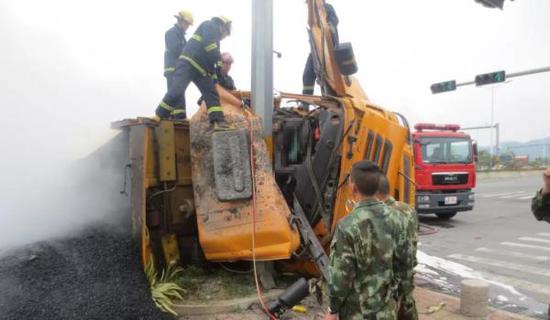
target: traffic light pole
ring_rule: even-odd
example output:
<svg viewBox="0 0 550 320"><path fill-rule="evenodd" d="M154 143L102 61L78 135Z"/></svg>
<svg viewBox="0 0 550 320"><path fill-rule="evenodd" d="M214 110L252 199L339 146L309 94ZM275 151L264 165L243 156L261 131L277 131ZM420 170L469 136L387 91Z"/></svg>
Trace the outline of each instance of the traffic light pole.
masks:
<svg viewBox="0 0 550 320"><path fill-rule="evenodd" d="M550 72L550 67L542 67L544 68L539 68L512 73L506 74L506 79L522 76L540 73L546 72ZM471 85L473 85L477 83L474 81L466 81L468 82L456 83L456 87Z"/></svg>
<svg viewBox="0 0 550 320"><path fill-rule="evenodd" d="M495 131L495 145L493 146L492 138L492 134L493 134L492 130L490 132L491 136L490 149L491 160L490 161L491 169L494 165L493 160L493 156L497 156L498 157L500 153L499 151L500 137L500 127L499 123L491 123L491 124L487 126L483 126L469 127L461 128L461 130L469 130L488 129L494 129Z"/></svg>

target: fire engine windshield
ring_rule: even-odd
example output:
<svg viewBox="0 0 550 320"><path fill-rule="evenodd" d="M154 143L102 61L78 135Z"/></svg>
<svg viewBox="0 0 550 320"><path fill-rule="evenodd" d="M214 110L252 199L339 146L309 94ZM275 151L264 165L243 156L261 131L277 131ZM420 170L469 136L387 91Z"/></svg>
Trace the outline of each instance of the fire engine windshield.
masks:
<svg viewBox="0 0 550 320"><path fill-rule="evenodd" d="M424 163L472 163L472 151L471 140L464 138L440 137L425 137L420 139L421 152L422 158Z"/></svg>

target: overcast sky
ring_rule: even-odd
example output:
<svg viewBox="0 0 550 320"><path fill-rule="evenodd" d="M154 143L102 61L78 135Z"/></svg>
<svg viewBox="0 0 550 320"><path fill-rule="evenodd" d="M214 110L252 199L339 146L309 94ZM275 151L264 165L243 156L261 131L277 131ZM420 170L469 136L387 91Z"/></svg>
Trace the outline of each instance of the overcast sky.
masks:
<svg viewBox="0 0 550 320"><path fill-rule="evenodd" d="M175 21L172 15L182 9L192 10L197 22L190 32L203 20L222 13L234 21L233 35L222 42L222 50L231 52L236 60L232 72L239 89L250 89L251 0L219 1L210 0L166 1L93 0L0 0L0 98L3 104L0 113L5 123L0 140L4 150L19 150L14 158L25 156L72 157L88 152L111 134L107 128L112 120L151 115L164 93L165 81L163 75L163 34ZM475 74L503 69L512 72L550 65L550 0L518 0L505 3L505 10L487 9L471 0L362 0L332 0L339 17L341 41L352 41L359 67L358 79L372 101L387 108L404 114L411 123L424 122L457 123L466 126L487 124L490 120L491 88L463 87L452 93L432 95L429 89L431 83L451 79L459 82L473 80ZM549 135L550 73L518 78L495 88L495 121L501 124L501 139L522 141ZM284 55L275 61L275 90L300 92L303 66L309 48L306 32L306 6L303 0L274 0L274 48ZM473 136L483 144L489 143L488 133L474 132ZM196 89L191 85L187 101L195 101ZM197 108L192 104L188 108L191 114Z"/></svg>
<svg viewBox="0 0 550 320"><path fill-rule="evenodd" d="M102 206L112 203L98 190L80 191L73 186L85 177L84 172L67 170L71 160L88 154L116 132L108 128L114 120L152 115L165 90L163 71L164 33L175 21L172 15L182 9L192 10L197 22L222 14L233 19L233 35L222 42L222 49L233 54L235 61L232 73L239 89L250 89L251 0L217 1L211 0L165 1L119 0L0 0L0 134L2 181L0 188L0 245L19 244L63 234L90 221L103 220L107 211ZM518 0L506 3L504 11L487 9L471 0L332 0L340 19L340 39L352 42L359 65L358 79L371 100L380 105L403 114L412 122L458 123L464 126L484 125L490 121L491 88L460 87L456 92L432 95L429 89L431 83L452 79L460 82L472 80L475 74L499 70L513 72L550 65L550 0ZM527 140L549 135L550 73L514 79L495 88L495 120L501 124L503 140ZM275 59L274 81L276 90L300 93L303 67L309 48L306 32L306 7L303 0L274 0L274 48L283 53L282 59ZM489 144L488 133L477 132L472 135L482 144ZM199 92L191 85L187 101L195 101ZM97 178L106 173L104 169L95 168ZM187 113L193 113L197 107L191 103Z"/></svg>

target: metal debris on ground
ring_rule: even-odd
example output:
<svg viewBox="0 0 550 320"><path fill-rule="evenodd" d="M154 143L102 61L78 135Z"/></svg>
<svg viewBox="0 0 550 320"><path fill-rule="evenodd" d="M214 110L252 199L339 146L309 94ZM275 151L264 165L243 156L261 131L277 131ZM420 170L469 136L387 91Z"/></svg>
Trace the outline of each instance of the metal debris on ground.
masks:
<svg viewBox="0 0 550 320"><path fill-rule="evenodd" d="M423 313L426 314L432 314L441 310L444 308L445 308L446 304L444 302L440 302L439 304L427 307L427 312Z"/></svg>

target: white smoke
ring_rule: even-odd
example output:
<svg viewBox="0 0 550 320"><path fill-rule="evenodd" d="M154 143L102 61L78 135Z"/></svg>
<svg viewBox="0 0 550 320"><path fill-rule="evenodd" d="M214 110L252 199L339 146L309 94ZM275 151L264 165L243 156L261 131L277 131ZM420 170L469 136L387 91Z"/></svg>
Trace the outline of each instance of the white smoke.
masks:
<svg viewBox="0 0 550 320"><path fill-rule="evenodd" d="M125 153L113 151L112 157L102 157L95 155L91 158L83 159L117 133L109 128L110 121L117 120L116 107L116 94L96 79L88 78L77 62L67 58L57 40L41 30L25 28L12 21L0 2L0 37L2 41L0 84L0 144L2 150L0 161L1 178L0 185L0 252L8 248L32 242L65 235L94 222L102 221L119 223L118 217L127 210L127 200L118 193L123 183L122 175ZM119 151L128 151L121 143L123 139L118 139Z"/></svg>

